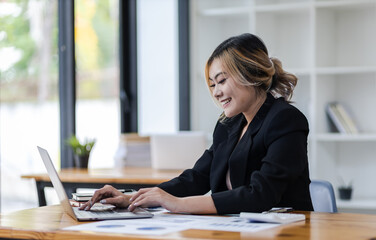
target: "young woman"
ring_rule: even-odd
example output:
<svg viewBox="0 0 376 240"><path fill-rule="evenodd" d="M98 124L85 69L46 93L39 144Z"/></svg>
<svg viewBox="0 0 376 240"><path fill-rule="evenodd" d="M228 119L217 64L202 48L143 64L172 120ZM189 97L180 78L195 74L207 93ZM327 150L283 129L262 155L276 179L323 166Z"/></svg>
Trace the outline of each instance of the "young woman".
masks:
<svg viewBox="0 0 376 240"><path fill-rule="evenodd" d="M307 138L309 130L305 116L288 102L298 79L293 75L284 71L278 59L269 57L267 49L261 39L249 33L229 38L218 46L208 60L205 69L206 82L214 99L223 109L223 113L220 117L213 134L213 144L196 163L192 169L187 169L179 176L154 188L141 189L132 196L125 195L108 185L96 191L91 200L80 208L88 211L96 201L126 207L133 211L136 207L161 206L173 212L204 214L220 214L246 212L261 212L274 207L292 207L297 210L313 210L309 190L310 182L307 155Z"/></svg>

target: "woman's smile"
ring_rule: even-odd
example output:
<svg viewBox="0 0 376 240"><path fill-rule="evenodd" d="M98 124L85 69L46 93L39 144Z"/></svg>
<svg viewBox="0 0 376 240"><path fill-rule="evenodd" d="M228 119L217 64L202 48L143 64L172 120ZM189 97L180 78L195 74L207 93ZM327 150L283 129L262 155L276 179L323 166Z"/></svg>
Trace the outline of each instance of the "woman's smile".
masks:
<svg viewBox="0 0 376 240"><path fill-rule="evenodd" d="M231 101L231 98L228 98L223 100L222 99L221 104L224 110L227 106L228 106Z"/></svg>

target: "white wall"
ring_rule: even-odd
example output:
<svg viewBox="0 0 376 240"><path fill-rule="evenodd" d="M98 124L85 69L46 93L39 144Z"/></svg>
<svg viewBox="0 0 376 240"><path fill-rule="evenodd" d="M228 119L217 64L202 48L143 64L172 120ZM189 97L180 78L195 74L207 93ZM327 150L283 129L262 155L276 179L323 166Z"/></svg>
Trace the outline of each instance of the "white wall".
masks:
<svg viewBox="0 0 376 240"><path fill-rule="evenodd" d="M139 134L145 134L173 132L178 131L178 53L177 49L178 45L177 26L177 0L141 0L137 1L138 7L137 17L138 25L138 44L137 48L138 52L138 88Z"/></svg>

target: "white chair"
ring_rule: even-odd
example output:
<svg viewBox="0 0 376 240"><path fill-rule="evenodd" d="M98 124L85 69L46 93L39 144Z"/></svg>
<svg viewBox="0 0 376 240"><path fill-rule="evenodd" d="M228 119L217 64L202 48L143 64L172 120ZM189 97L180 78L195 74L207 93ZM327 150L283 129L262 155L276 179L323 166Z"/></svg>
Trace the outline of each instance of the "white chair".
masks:
<svg viewBox="0 0 376 240"><path fill-rule="evenodd" d="M335 196L333 188L331 183L327 181L323 180L312 180L310 186L310 192L314 211L319 212L325 212L334 213L338 211L337 208Z"/></svg>

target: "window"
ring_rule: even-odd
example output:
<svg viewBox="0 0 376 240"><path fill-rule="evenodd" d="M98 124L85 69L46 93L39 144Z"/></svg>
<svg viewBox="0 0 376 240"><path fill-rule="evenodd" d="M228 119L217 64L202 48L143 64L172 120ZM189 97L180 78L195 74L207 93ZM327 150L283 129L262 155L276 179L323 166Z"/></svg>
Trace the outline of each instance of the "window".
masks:
<svg viewBox="0 0 376 240"><path fill-rule="evenodd" d="M46 171L35 146L40 145L48 150L57 167L60 167L60 128L58 78L59 72L58 57L58 0L1 0L0 5L0 114L1 208L2 212L34 207L38 204L35 186L32 181L21 179L21 174L38 173ZM113 167L114 163L113 157L117 149L120 132L120 117L119 87L119 0L75 0L75 46L76 68L76 132L79 139L94 138L98 141L91 155L89 168ZM177 10L178 0L137 0L138 97L138 125L140 134L150 134L158 132L173 132L179 129L178 68L178 28Z"/></svg>
<svg viewBox="0 0 376 240"><path fill-rule="evenodd" d="M79 139L83 140L86 138L97 140L90 157L89 167L113 167L114 162L113 158L118 144L120 132L120 118L119 113L120 109L119 96L119 50L118 45L119 19L118 15L119 11L118 0L75 0L75 32L76 78L77 99L76 102L76 132Z"/></svg>
<svg viewBox="0 0 376 240"><path fill-rule="evenodd" d="M1 177L1 201L2 213L28 207L36 207L38 202L34 183L30 181L21 179L22 174L44 171L44 167L37 150L36 146L40 145L48 149L53 160L59 162L59 115L58 92L58 65L57 42L58 37L57 20L57 0L41 1L35 0L13 1L2 0L0 4L0 143Z"/></svg>

